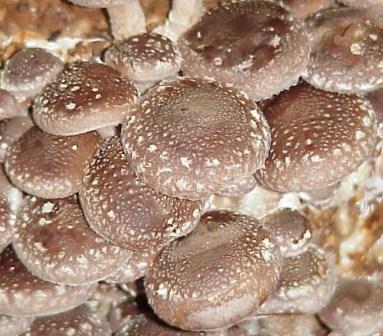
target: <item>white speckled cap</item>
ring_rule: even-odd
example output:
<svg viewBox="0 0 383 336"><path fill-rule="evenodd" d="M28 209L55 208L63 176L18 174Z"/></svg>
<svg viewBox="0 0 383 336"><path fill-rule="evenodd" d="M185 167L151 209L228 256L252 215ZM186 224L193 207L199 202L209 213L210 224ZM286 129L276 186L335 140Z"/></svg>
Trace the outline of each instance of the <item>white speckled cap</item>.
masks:
<svg viewBox="0 0 383 336"><path fill-rule="evenodd" d="M162 251L145 278L145 286L149 303L160 318L170 324L186 330L214 330L229 327L249 315L255 312L264 301L275 289L278 282L282 260L278 246L267 231L263 228L255 218L224 211L215 211L206 213L197 227L190 235L183 239L172 243Z"/></svg>
<svg viewBox="0 0 383 336"><path fill-rule="evenodd" d="M57 135L74 135L91 131L103 127L118 125L129 111L137 97L137 92L133 84L116 70L106 65L95 63L77 62L67 66L54 83L46 86L43 92L36 98L33 111L33 117L38 126L45 131Z"/></svg>
<svg viewBox="0 0 383 336"><path fill-rule="evenodd" d="M105 318L98 313L90 309L88 305L84 304L76 308L59 314L37 318L32 324L27 333L23 334L23 336L111 336L112 332L108 322Z"/></svg>
<svg viewBox="0 0 383 336"><path fill-rule="evenodd" d="M179 237L186 235L192 231L199 221L202 204L198 201L183 200L166 196L155 191L138 179L129 165L118 137L111 137L104 142L96 153L88 168L80 194L80 200L85 215L92 229L106 239L116 244L135 251L144 251L157 250L162 246Z"/></svg>
<svg viewBox="0 0 383 336"><path fill-rule="evenodd" d="M6 64L1 79L1 87L8 91L16 97L18 101L22 101L26 99L34 96L42 91L45 85L55 80L57 76L63 68L63 62L58 58L44 49L38 48L28 48L20 51L13 55Z"/></svg>
<svg viewBox="0 0 383 336"><path fill-rule="evenodd" d="M78 285L93 283L108 277L118 271L130 256L131 252L115 245L110 244L91 230L86 221L76 197L53 200L45 200L34 197L26 197L23 205L19 211L18 218L14 230L13 246L19 258L33 274L47 281L63 284Z"/></svg>
<svg viewBox="0 0 383 336"><path fill-rule="evenodd" d="M20 335L28 330L29 326L30 326L34 319L33 317L15 317L4 315L0 315L0 336L9 336Z"/></svg>
<svg viewBox="0 0 383 336"><path fill-rule="evenodd" d="M339 8L326 10L318 13L308 20L308 28L312 36L312 51L309 64L303 78L312 85L323 90L342 93L355 93L372 91L383 85L383 25L382 20L373 16L362 10L350 8Z"/></svg>
<svg viewBox="0 0 383 336"><path fill-rule="evenodd" d="M259 184L272 190L284 192L293 191L307 191L319 189L332 185L355 170L367 159L372 155L376 142L376 118L371 106L366 100L354 95L344 95L322 91L314 88L305 83L301 83L276 97L265 110L265 114L270 126L272 139L270 152L264 168L257 171L255 175Z"/></svg>
<svg viewBox="0 0 383 336"><path fill-rule="evenodd" d="M17 257L12 248L9 247L0 254L0 290L2 294L0 297L0 314L23 317L30 316L41 316L54 314L71 309L85 302L93 291L95 287L90 285L82 286L70 286L60 285L45 281L33 275L27 269Z"/></svg>
<svg viewBox="0 0 383 336"><path fill-rule="evenodd" d="M160 192L173 197L199 199L216 192L248 176L264 165L265 158L269 149L270 137L268 125L263 115L254 102L241 92L214 81L187 77L176 80L166 81L149 90L125 120L122 129L122 143L134 171L147 185Z"/></svg>
<svg viewBox="0 0 383 336"><path fill-rule="evenodd" d="M19 188L29 194L44 198L61 198L69 196L79 191L87 165L94 153L101 139L96 132L87 133L78 135L65 137L49 134L36 127L33 127L21 136L7 151L5 162L5 170L11 181Z"/></svg>
<svg viewBox="0 0 383 336"><path fill-rule="evenodd" d="M292 18L288 11L274 3L256 0L258 1L232 1L211 11L206 14L179 39L179 46L184 59L182 68L186 75L198 76L202 77L207 76L223 82L230 83L249 94L255 100L265 99L287 88L296 82L307 66L310 53L310 45L309 36L300 22Z"/></svg>

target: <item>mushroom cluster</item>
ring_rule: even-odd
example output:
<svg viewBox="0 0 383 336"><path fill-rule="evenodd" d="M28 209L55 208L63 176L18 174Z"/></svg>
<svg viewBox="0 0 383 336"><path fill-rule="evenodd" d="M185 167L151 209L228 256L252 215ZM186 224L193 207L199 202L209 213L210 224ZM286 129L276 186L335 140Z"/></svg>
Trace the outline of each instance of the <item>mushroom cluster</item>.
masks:
<svg viewBox="0 0 383 336"><path fill-rule="evenodd" d="M53 36L47 41L28 39L16 45L0 69L0 331L0 336L320 336L374 336L383 333L383 171L383 36L382 1L320 0L172 0L70 0L65 6L105 9L110 25L110 35L77 40L72 51L59 52L74 42ZM161 24L152 25L147 8L167 13ZM88 48L84 54L77 45ZM354 268L356 255L361 261Z"/></svg>

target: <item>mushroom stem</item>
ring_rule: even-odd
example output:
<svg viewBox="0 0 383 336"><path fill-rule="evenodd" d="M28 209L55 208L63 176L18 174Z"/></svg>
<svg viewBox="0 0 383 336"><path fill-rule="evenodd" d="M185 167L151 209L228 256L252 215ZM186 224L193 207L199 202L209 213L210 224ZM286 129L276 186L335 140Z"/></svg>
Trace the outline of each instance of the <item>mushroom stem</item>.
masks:
<svg viewBox="0 0 383 336"><path fill-rule="evenodd" d="M126 5L111 7L107 9L109 15L113 37L118 40L124 39L129 37L135 35L146 32L146 22L144 13L140 4L139 0L131 0L127 1Z"/></svg>
<svg viewBox="0 0 383 336"><path fill-rule="evenodd" d="M203 14L204 10L203 0L191 0L187 1L181 0L173 0L171 9L169 14L168 19L164 25L155 30L156 32L164 35L175 41L189 28L196 23Z"/></svg>

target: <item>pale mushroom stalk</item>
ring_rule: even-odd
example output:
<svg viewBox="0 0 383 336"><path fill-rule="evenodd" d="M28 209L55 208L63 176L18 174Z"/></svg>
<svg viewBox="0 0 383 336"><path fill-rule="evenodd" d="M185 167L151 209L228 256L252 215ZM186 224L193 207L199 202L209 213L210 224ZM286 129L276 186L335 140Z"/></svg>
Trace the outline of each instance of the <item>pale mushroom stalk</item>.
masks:
<svg viewBox="0 0 383 336"><path fill-rule="evenodd" d="M164 35L175 41L189 28L195 24L203 14L204 10L203 0L173 0L171 9L169 13L168 18L164 25L157 28L155 31L156 32Z"/></svg>

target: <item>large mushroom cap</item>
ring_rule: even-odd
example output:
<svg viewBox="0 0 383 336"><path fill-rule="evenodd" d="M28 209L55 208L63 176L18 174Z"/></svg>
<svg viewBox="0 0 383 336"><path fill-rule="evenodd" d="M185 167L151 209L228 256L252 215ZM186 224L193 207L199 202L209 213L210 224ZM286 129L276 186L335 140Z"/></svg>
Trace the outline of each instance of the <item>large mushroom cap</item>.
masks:
<svg viewBox="0 0 383 336"><path fill-rule="evenodd" d="M187 234L193 229L199 220L201 207L201 202L172 198L156 192L147 186L136 177L125 156L119 137L111 137L104 142L96 153L87 171L80 195L81 204L89 224L95 231L106 239L118 245L126 247L130 250L143 251L155 250L174 239Z"/></svg>
<svg viewBox="0 0 383 336"><path fill-rule="evenodd" d="M366 336L371 335L383 330L383 286L380 282L361 278L359 279L350 279L344 278L339 281L337 288L330 302L320 313L320 317L328 327L342 334L349 336Z"/></svg>
<svg viewBox="0 0 383 336"><path fill-rule="evenodd" d="M41 92L45 85L54 80L62 69L63 67L63 62L57 57L41 48L28 48L18 52L10 58L10 60L6 63L1 80L1 87L11 93L20 101L30 98Z"/></svg>
<svg viewBox="0 0 383 336"><path fill-rule="evenodd" d="M371 106L365 99L352 95L343 95L322 91L314 88L305 83L301 83L278 96L265 110L265 115L270 126L272 142L270 152L264 168L255 173L257 181L263 186L272 190L284 192L289 191L307 191L320 189L330 186L351 173L372 155L376 142L376 118Z"/></svg>
<svg viewBox="0 0 383 336"><path fill-rule="evenodd" d="M98 313L90 309L88 305L84 304L72 310L58 314L44 317L37 318L32 324L28 331L24 336L109 336L112 334L111 329L106 319Z"/></svg>
<svg viewBox="0 0 383 336"><path fill-rule="evenodd" d="M30 273L17 257L12 248L9 247L0 254L0 314L23 317L30 316L41 316L54 314L71 309L85 302L94 289L94 286L71 286L59 285L39 279Z"/></svg>
<svg viewBox="0 0 383 336"><path fill-rule="evenodd" d="M265 1L233 1L223 5L207 13L180 38L179 45L184 60L183 69L187 75L212 77L220 81L234 84L234 86L244 90L253 98L257 100L268 98L295 83L303 72L309 60L310 48L309 37L301 24L293 19L286 10L276 4Z"/></svg>
<svg viewBox="0 0 383 336"><path fill-rule="evenodd" d="M213 330L229 327L257 310L258 308L276 287L282 262L279 249L269 234L259 223L256 219L246 216L223 211L208 212L203 216L199 225L190 235L183 239L172 243L161 252L160 256L156 259L145 280L147 296L150 304L158 316L169 324L188 330Z"/></svg>
<svg viewBox="0 0 383 336"><path fill-rule="evenodd" d="M8 150L6 155L5 164L6 173L14 184L22 190L32 195L44 198L61 198L69 196L79 191L85 171L85 169L101 139L96 132L89 133L66 137L53 135L42 131L38 127L33 127L21 136Z"/></svg>
<svg viewBox="0 0 383 336"><path fill-rule="evenodd" d="M366 11L350 8L339 8L322 11L313 16L308 22L309 29L313 38L313 48L307 70L304 76L305 80L315 87L328 91L343 93L354 93L372 91L383 85L383 24L380 19L370 15Z"/></svg>
<svg viewBox="0 0 383 336"><path fill-rule="evenodd" d="M90 229L84 217L79 204L75 197L53 200L45 200L34 197L26 197L24 204L19 211L19 217L15 227L13 246L18 256L31 272L41 278L52 282L73 285L78 285L96 282L114 274L130 256L130 251L121 248L105 241Z"/></svg>
<svg viewBox="0 0 383 336"><path fill-rule="evenodd" d="M165 36L153 33L146 33L133 36L125 40L116 42L111 48L106 51L105 56L105 62L109 65L119 70L129 78L136 81L158 81L174 75L180 70L181 64L181 57L177 45Z"/></svg>
<svg viewBox="0 0 383 336"><path fill-rule="evenodd" d="M44 91L36 98L33 112L33 116L38 126L48 133L59 135L73 135L83 133L107 126L114 126L122 122L123 118L129 111L137 96L137 91L131 82L117 71L106 65L94 63L82 62L77 62L67 66L59 76L55 82L45 87Z"/></svg>
<svg viewBox="0 0 383 336"><path fill-rule="evenodd" d="M223 189L226 185L230 185L256 171L263 164L269 148L269 130L262 113L252 101L243 94L214 81L189 78L163 82L147 92L125 121L122 130L122 141L132 167L136 173L143 181L154 189L170 196L193 199L199 199Z"/></svg>

